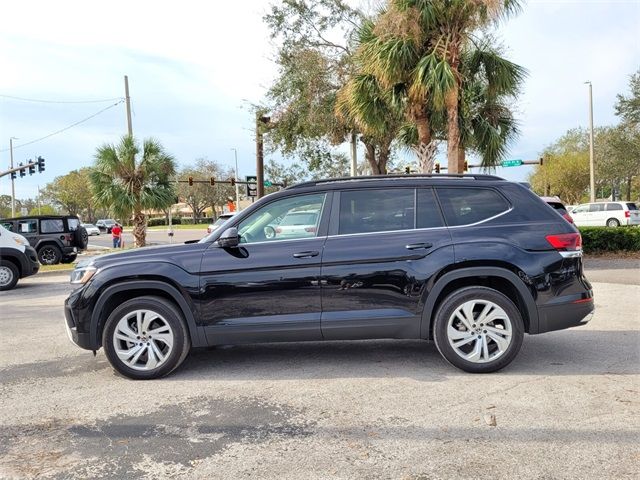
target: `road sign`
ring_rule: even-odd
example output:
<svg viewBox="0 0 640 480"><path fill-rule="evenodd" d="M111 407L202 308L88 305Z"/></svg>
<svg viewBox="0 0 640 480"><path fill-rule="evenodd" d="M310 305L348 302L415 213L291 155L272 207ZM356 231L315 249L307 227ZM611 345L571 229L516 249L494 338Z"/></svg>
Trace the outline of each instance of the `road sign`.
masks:
<svg viewBox="0 0 640 480"><path fill-rule="evenodd" d="M265 187L270 187L272 186L272 182L268 180L265 180L263 183Z"/></svg>
<svg viewBox="0 0 640 480"><path fill-rule="evenodd" d="M246 195L249 197L257 197L257 183L247 183L246 186ZM248 182L257 182L257 176L245 176L245 181Z"/></svg>
<svg viewBox="0 0 640 480"><path fill-rule="evenodd" d="M501 162L502 167L510 167L521 166L524 162L520 159L513 159L509 160L505 160Z"/></svg>

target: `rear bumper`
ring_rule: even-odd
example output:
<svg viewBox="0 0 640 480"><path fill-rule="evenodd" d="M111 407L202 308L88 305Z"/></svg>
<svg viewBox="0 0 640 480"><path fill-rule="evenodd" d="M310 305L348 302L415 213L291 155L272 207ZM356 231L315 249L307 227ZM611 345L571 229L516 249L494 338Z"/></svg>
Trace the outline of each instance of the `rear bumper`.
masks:
<svg viewBox="0 0 640 480"><path fill-rule="evenodd" d="M594 302L592 297L566 303L542 306L538 307L538 314L539 318L538 325L538 333L542 333L564 329L584 325L590 321L593 315L594 307Z"/></svg>

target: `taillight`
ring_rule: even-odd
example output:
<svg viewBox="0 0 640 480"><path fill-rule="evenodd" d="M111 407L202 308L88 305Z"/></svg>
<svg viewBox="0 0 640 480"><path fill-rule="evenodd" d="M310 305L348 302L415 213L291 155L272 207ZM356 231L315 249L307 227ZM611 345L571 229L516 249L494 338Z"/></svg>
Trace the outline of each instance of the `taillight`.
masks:
<svg viewBox="0 0 640 480"><path fill-rule="evenodd" d="M576 251L581 250L581 235L578 233L569 233L565 234L546 235L546 240L556 249L562 251Z"/></svg>
<svg viewBox="0 0 640 480"><path fill-rule="evenodd" d="M625 217L628 218L630 218L631 214L631 212L627 210L628 211L623 212L625 213Z"/></svg>
<svg viewBox="0 0 640 480"><path fill-rule="evenodd" d="M572 218L568 213L565 213L562 215L568 222L573 224L574 222Z"/></svg>
<svg viewBox="0 0 640 480"><path fill-rule="evenodd" d="M305 232L315 233L316 231L316 227L305 227Z"/></svg>

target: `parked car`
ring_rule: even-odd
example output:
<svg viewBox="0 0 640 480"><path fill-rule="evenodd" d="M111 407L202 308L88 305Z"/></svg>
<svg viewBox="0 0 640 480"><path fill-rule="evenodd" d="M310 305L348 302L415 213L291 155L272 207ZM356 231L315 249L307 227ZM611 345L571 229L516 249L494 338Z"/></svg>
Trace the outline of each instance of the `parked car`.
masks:
<svg viewBox="0 0 640 480"><path fill-rule="evenodd" d="M230 213L226 214L222 214L216 219L214 223L210 224L207 229L207 234L211 233L235 215L235 213Z"/></svg>
<svg viewBox="0 0 640 480"><path fill-rule="evenodd" d="M635 203L629 202L618 201L616 202L599 202L582 204L574 208L571 214L577 226L604 226L613 227L635 225L640 225L640 213Z"/></svg>
<svg viewBox="0 0 640 480"><path fill-rule="evenodd" d="M86 249L88 242L88 235L86 231L81 225L77 216L55 216L33 216L4 219L0 220L0 225L13 232L24 236L36 251L39 262L44 265L51 265L61 263L70 263L75 260L79 251Z"/></svg>
<svg viewBox="0 0 640 480"><path fill-rule="evenodd" d="M567 209L558 197L554 196L555 197L540 197L544 201L555 210L564 218L570 223L574 223L573 219L569 213Z"/></svg>
<svg viewBox="0 0 640 480"><path fill-rule="evenodd" d="M270 239L277 237L282 239L287 238L314 237L317 230L317 223L319 218L319 214L318 210L295 211L289 212L276 224L270 224L265 227L265 236Z"/></svg>
<svg viewBox="0 0 640 480"><path fill-rule="evenodd" d="M101 219L97 221L95 225L101 230L99 231L103 231L106 233L111 233L111 229L115 226L117 222L115 220L111 219Z"/></svg>
<svg viewBox="0 0 640 480"><path fill-rule="evenodd" d="M97 226L93 224L83 223L82 226L86 230L88 235L91 236L96 235L100 235L100 230Z"/></svg>
<svg viewBox="0 0 640 480"><path fill-rule="evenodd" d="M25 237L11 231L0 225L0 291L10 290L15 287L19 279L36 274L39 270L40 266L38 262L36 252L30 245Z"/></svg>
<svg viewBox="0 0 640 480"><path fill-rule="evenodd" d="M529 189L491 175L438 176L402 175L305 182L266 196L196 243L154 247L96 257L72 271L71 283L78 286L65 301L65 325L72 342L92 352L102 348L114 369L133 380L163 377L178 368L193 347L264 342L375 339L431 339L447 362L467 372L495 372L513 362L526 334L537 334L586 324L594 307L592 287L583 274L580 233ZM301 231L286 238L268 237L264 229L276 219L300 211L317 213L318 219L316 232Z"/></svg>

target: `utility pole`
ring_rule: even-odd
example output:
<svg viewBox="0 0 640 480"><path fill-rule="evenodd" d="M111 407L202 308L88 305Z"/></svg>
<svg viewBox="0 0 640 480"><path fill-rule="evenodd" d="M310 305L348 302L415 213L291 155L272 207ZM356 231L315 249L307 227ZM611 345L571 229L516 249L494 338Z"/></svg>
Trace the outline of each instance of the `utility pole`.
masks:
<svg viewBox="0 0 640 480"><path fill-rule="evenodd" d="M355 133L351 133L351 162L350 175L353 177L357 176L357 137Z"/></svg>
<svg viewBox="0 0 640 480"><path fill-rule="evenodd" d="M594 138L593 115L593 109L592 86L591 81L584 82L589 85L589 127L590 131L589 136L590 145L589 143L590 163L590 202L595 202L596 199L595 182L594 149Z"/></svg>
<svg viewBox="0 0 640 480"><path fill-rule="evenodd" d="M126 109L127 117L128 135L131 136L133 135L132 130L131 109L129 91L128 76L124 75L125 91Z"/></svg>
<svg viewBox="0 0 640 480"><path fill-rule="evenodd" d="M239 212L240 210L240 201L239 184L240 178L238 170L237 150L236 148L232 148L230 149L234 151L235 163L235 169L234 174L236 182L235 183L236 206L236 211Z"/></svg>
<svg viewBox="0 0 640 480"><path fill-rule="evenodd" d="M256 156L257 198L262 198L264 195L264 166L263 143L263 129L270 121L270 117L264 116L259 111L256 115Z"/></svg>
<svg viewBox="0 0 640 480"><path fill-rule="evenodd" d="M37 194L38 192L37 199L38 211L38 215L41 215L41 206L40 189L38 184L37 186Z"/></svg>
<svg viewBox="0 0 640 480"><path fill-rule="evenodd" d="M15 185L14 180L15 179L11 178L11 204L12 218L15 218ZM13 144L12 140L18 138L14 137L10 137L10 168L12 169L14 168L13 153Z"/></svg>

